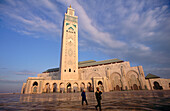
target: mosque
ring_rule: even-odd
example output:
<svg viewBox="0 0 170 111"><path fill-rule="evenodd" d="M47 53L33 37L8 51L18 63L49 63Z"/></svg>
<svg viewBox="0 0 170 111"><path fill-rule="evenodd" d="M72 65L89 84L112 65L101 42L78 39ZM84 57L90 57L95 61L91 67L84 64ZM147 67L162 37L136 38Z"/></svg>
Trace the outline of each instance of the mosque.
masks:
<svg viewBox="0 0 170 111"><path fill-rule="evenodd" d="M91 60L78 62L78 16L75 16L75 10L69 6L65 15L63 24L62 37L62 41L60 61L60 67L58 68L49 69L40 74L36 77L28 77L27 81L23 84L21 92L23 94L48 93L62 93L79 92L85 89L86 91L93 92L96 90L96 87L99 87L103 92L133 90L152 90L161 89L170 90L170 79L161 79L156 76L151 74L145 78L144 72L142 66L131 67L129 61L125 61L118 59L112 59L100 61Z"/></svg>

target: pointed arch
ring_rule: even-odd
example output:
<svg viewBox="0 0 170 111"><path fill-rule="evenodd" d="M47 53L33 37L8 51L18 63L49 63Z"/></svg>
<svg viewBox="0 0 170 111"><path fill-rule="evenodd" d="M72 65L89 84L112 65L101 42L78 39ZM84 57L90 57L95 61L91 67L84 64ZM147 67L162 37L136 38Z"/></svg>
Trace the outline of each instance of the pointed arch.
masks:
<svg viewBox="0 0 170 111"><path fill-rule="evenodd" d="M87 88L89 92L92 92L93 90L92 84L89 82L87 84Z"/></svg>
<svg viewBox="0 0 170 111"><path fill-rule="evenodd" d="M76 91L77 93L79 88L78 87L78 83L76 81L73 85L73 90L74 94Z"/></svg>
<svg viewBox="0 0 170 111"><path fill-rule="evenodd" d="M83 82L81 82L80 87L80 88L82 92L84 88L85 90L85 83Z"/></svg>
<svg viewBox="0 0 170 111"><path fill-rule="evenodd" d="M122 78L120 73L116 72L113 72L112 74L111 72L110 79L113 79L115 75L116 76L120 76L118 77Z"/></svg>
<svg viewBox="0 0 170 111"><path fill-rule="evenodd" d="M110 81L112 86L110 90L121 90L123 86L122 79L122 78L121 74L117 72L113 72L110 77Z"/></svg>
<svg viewBox="0 0 170 111"><path fill-rule="evenodd" d="M33 86L38 86L38 82L36 80L33 84Z"/></svg>
<svg viewBox="0 0 170 111"><path fill-rule="evenodd" d="M64 83L62 81L59 85L60 91L60 93L64 93L65 91Z"/></svg>
<svg viewBox="0 0 170 111"><path fill-rule="evenodd" d="M71 83L69 81L66 86L67 90L67 93L71 93Z"/></svg>
<svg viewBox="0 0 170 111"><path fill-rule="evenodd" d="M129 89L133 90L137 90L141 89L141 84L139 79L139 75L136 71L132 70L131 70L129 71L128 71L126 75L128 83Z"/></svg>
<svg viewBox="0 0 170 111"><path fill-rule="evenodd" d="M128 77L132 74L136 74L137 77L139 77L139 75L135 70L131 70L127 72L126 75Z"/></svg>
<svg viewBox="0 0 170 111"><path fill-rule="evenodd" d="M55 83L53 83L53 92L57 92L57 84Z"/></svg>
<svg viewBox="0 0 170 111"><path fill-rule="evenodd" d="M156 90L162 90L163 89L162 86L160 86L159 82L155 81L152 83L154 84L153 88Z"/></svg>
<svg viewBox="0 0 170 111"><path fill-rule="evenodd" d="M32 85L32 93L34 93L34 94L38 92L38 82L36 81L34 81Z"/></svg>
<svg viewBox="0 0 170 111"><path fill-rule="evenodd" d="M45 85L45 91L46 93L50 93L50 85L51 84L47 83Z"/></svg>

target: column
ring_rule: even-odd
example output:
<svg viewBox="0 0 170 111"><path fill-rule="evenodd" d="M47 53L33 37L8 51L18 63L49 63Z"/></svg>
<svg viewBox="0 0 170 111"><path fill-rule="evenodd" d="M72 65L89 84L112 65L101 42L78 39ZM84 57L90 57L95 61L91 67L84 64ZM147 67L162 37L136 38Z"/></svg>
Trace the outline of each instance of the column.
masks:
<svg viewBox="0 0 170 111"><path fill-rule="evenodd" d="M50 88L50 92L53 92L53 87L54 89L53 83Z"/></svg>
<svg viewBox="0 0 170 111"><path fill-rule="evenodd" d="M71 92L73 92L73 84L71 84Z"/></svg>
<svg viewBox="0 0 170 111"><path fill-rule="evenodd" d="M60 85L61 84L57 83L57 92L60 92Z"/></svg>

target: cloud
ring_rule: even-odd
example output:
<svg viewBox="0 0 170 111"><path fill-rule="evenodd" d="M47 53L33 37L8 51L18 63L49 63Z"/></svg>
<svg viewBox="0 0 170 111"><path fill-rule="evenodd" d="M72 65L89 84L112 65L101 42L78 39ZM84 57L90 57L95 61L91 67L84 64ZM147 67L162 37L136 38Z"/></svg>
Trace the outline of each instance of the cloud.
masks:
<svg viewBox="0 0 170 111"><path fill-rule="evenodd" d="M59 11L55 6L54 4L49 1L45 0L39 1L16 1L7 0L4 2L6 3L0 4L0 11L3 15L1 17L2 20L8 24L9 24L9 27L7 28L13 27L10 29L15 29L15 31L16 31L23 34L30 35L33 37L37 38L37 34L42 36L38 36L38 37L55 38L58 33L61 32L61 28L60 24L62 24L63 23L58 23L55 18L61 19L62 17L60 13L57 11ZM49 36L46 36L47 35Z"/></svg>
<svg viewBox="0 0 170 111"><path fill-rule="evenodd" d="M84 9L76 0L74 1L69 0L67 1L59 1L62 3L67 5L72 4L73 8L74 7L79 18L79 22L80 26L79 24L80 29L79 29L82 34L84 35L85 39L91 40L92 41L98 43L98 45L100 45L106 47L115 48L122 47L126 45L127 44L122 41L121 41L114 39L113 35L111 35L107 32L100 31L99 29L92 24L92 21L87 14L87 13Z"/></svg>
<svg viewBox="0 0 170 111"><path fill-rule="evenodd" d="M165 70L161 67L170 67L170 52L169 54L170 46L169 44L170 40L170 20L170 14L169 1L163 0L165 1L160 0L154 1L153 0L147 1L130 0L126 1L120 0L115 1L111 0L102 0L94 1L88 0L84 1L72 0L59 0L53 1L47 0L37 1L33 0L25 1L10 1L6 0L4 4L0 4L0 8L1 18L6 23L10 24L11 28L22 34L31 36L36 38L43 37L52 38L57 36L62 37L57 33L60 33L62 28L62 24L64 13L67 7L71 4L75 10L76 14L79 18L79 46L82 52L87 52L95 50L100 52L104 55L108 56L111 58L117 58L127 60L134 64L139 64L143 65L146 69L154 67L155 68L159 68L167 74L168 70Z"/></svg>
<svg viewBox="0 0 170 111"><path fill-rule="evenodd" d="M27 70L22 70L24 71L15 72L16 75L23 75L30 76L34 76L38 73L36 72L29 71Z"/></svg>
<svg viewBox="0 0 170 111"><path fill-rule="evenodd" d="M162 78L170 78L170 73L169 75L170 70L169 66L168 68L166 67L161 68L151 67L147 67L149 68L145 68L146 75L145 73L146 76L149 72L150 73L155 74L160 76Z"/></svg>
<svg viewBox="0 0 170 111"><path fill-rule="evenodd" d="M0 69L5 70L9 68L4 67L0 67Z"/></svg>
<svg viewBox="0 0 170 111"><path fill-rule="evenodd" d="M132 43L132 47L135 48L140 49L142 51L150 51L151 50L150 47L146 46L143 44L136 43Z"/></svg>
<svg viewBox="0 0 170 111"><path fill-rule="evenodd" d="M127 60L135 64L145 65L147 68L149 64L153 65L156 64L160 64L153 67L160 67L165 66L165 67L169 66L170 59L168 58L169 42L168 36L170 36L170 32L166 31L170 29L170 25L169 18L170 20L168 5L163 2L159 3L159 1L153 3L153 1L120 1L97 1L97 5L95 1L80 2L82 1L71 1L61 1L62 3L67 5L71 4L77 10L75 10L79 18L79 27L80 34L79 32L80 46L81 49L85 49L82 47L89 47L85 50L80 51L88 51L94 49L101 51L105 54L111 57L116 58Z"/></svg>
<svg viewBox="0 0 170 111"><path fill-rule="evenodd" d="M25 81L21 80L12 80L4 79L0 79L0 82L3 83L23 83Z"/></svg>

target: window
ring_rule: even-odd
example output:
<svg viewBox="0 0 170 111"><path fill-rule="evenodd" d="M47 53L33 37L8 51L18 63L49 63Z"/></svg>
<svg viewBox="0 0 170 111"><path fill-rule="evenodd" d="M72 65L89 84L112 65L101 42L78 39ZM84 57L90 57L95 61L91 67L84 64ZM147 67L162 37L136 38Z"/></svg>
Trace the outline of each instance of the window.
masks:
<svg viewBox="0 0 170 111"><path fill-rule="evenodd" d="M34 81L33 86L38 86L38 84L39 83L35 82Z"/></svg>
<svg viewBox="0 0 170 111"><path fill-rule="evenodd" d="M63 71L66 72L66 70Z"/></svg>
<svg viewBox="0 0 170 111"><path fill-rule="evenodd" d="M75 73L75 70L74 71Z"/></svg>
<svg viewBox="0 0 170 111"><path fill-rule="evenodd" d="M71 69L69 69L69 72L71 72Z"/></svg>
<svg viewBox="0 0 170 111"><path fill-rule="evenodd" d="M102 82L100 81L99 80L98 85L102 85Z"/></svg>

